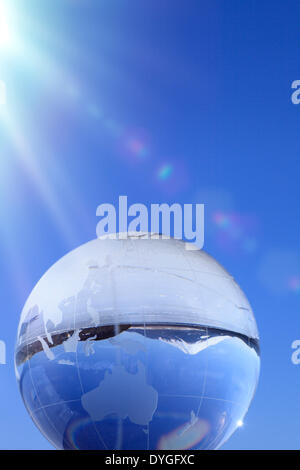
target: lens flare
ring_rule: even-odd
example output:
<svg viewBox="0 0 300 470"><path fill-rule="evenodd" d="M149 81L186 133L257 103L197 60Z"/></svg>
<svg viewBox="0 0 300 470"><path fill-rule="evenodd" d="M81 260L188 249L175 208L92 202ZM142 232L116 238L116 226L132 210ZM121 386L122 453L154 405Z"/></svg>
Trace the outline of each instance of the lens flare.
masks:
<svg viewBox="0 0 300 470"><path fill-rule="evenodd" d="M190 424L188 425L182 425L169 433L161 437L158 443L157 449L160 450L166 449L169 450L178 450L182 449L184 450L192 448L205 437L208 433L210 429L210 425L207 421L197 418Z"/></svg>
<svg viewBox="0 0 300 470"><path fill-rule="evenodd" d="M211 219L214 227L216 241L220 246L228 251L234 251L245 252L249 254L255 252L257 248L257 240L256 236L258 223L255 217L248 214L244 214L236 212L216 211L212 213Z"/></svg>
<svg viewBox="0 0 300 470"><path fill-rule="evenodd" d="M146 156L147 152L145 144L140 140L133 137L133 138L128 139L127 145L130 152L138 157L142 157L141 158Z"/></svg>
<svg viewBox="0 0 300 470"><path fill-rule="evenodd" d="M293 276L288 280L288 284L289 290L295 293L300 294L300 277L294 276Z"/></svg>
<svg viewBox="0 0 300 470"><path fill-rule="evenodd" d="M273 295L300 294L300 252L293 250L274 250L264 255L258 270L258 278L265 288L267 288Z"/></svg>
<svg viewBox="0 0 300 470"><path fill-rule="evenodd" d="M165 180L169 179L173 172L173 166L170 164L165 164L159 169L158 174L158 178L161 180Z"/></svg>
<svg viewBox="0 0 300 470"><path fill-rule="evenodd" d="M172 196L187 189L189 184L189 172L184 160L185 159L166 159L165 163L161 163L155 170L154 177L154 183L157 188L169 196Z"/></svg>
<svg viewBox="0 0 300 470"><path fill-rule="evenodd" d="M122 125L120 136L117 135L118 141L118 153L129 163L134 164L139 164L146 161L151 154L149 143L149 138L148 133L146 130L138 128L126 128Z"/></svg>
<svg viewBox="0 0 300 470"><path fill-rule="evenodd" d="M217 213L213 214L213 219L215 223L218 227L225 228L229 227L231 225L229 216L228 215L221 212L215 212Z"/></svg>

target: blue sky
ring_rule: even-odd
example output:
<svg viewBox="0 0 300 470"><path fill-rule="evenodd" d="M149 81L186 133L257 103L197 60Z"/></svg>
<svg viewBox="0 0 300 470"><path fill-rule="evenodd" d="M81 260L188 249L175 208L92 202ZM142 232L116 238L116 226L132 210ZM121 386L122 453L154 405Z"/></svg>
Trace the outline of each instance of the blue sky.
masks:
<svg viewBox="0 0 300 470"><path fill-rule="evenodd" d="M299 25L300 3L296 0L191 0L187 2L174 0L11 0L0 2L6 5L7 32L0 31L0 80L6 83L6 105L0 106L0 272L2 307L0 338L7 343L7 366L0 365L0 449L46 449L51 447L33 425L24 408L15 382L13 356L19 315L29 293L44 272L66 252L95 237L97 205L107 202L116 204L120 195L127 195L130 203L206 203L206 236L204 248L230 271L247 294L255 313L261 337L262 367L258 391L243 426L224 447L228 449L300 449L298 388L300 367L291 363L291 343L300 337L299 306L300 300L299 197L299 107L291 102L291 83L300 77L300 34Z"/></svg>

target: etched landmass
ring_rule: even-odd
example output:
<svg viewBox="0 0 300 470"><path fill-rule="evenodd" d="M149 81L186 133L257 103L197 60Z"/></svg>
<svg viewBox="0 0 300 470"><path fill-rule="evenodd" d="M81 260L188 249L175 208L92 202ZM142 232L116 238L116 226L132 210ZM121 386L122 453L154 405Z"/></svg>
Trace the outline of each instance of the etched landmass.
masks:
<svg viewBox="0 0 300 470"><path fill-rule="evenodd" d="M76 363L71 361L62 359L63 360L59 360L58 363L58 364L63 365L76 366Z"/></svg>
<svg viewBox="0 0 300 470"><path fill-rule="evenodd" d="M87 357L96 353L95 352L92 342L97 336L95 336L90 339L86 341L85 340L84 347L84 352Z"/></svg>
<svg viewBox="0 0 300 470"><path fill-rule="evenodd" d="M131 355L135 355L139 352L145 352L146 354L146 347L140 339L138 335L136 333L132 333L128 336L129 335L125 332L117 336L110 338L110 343L114 346L122 348L126 353ZM132 336L138 339L131 339L131 337L130 336Z"/></svg>
<svg viewBox="0 0 300 470"><path fill-rule="evenodd" d="M37 340L38 339L39 340L46 355L49 360L54 360L55 358L54 354L49 347L46 341L42 338L38 336Z"/></svg>
<svg viewBox="0 0 300 470"><path fill-rule="evenodd" d="M75 331L73 335L70 338L63 342L64 349L66 353L70 353L71 352L75 353L77 350L78 343L79 339L79 331Z"/></svg>
<svg viewBox="0 0 300 470"><path fill-rule="evenodd" d="M138 370L136 374L128 373L123 366L117 366L113 368L112 372L106 372L103 380L97 388L83 395L81 400L83 408L85 409L94 421L101 421L106 417L113 414L117 415L121 420L127 417L134 423L140 425L147 425L151 420L157 408L158 398L158 393L154 388L146 383L146 373L144 365L139 360L138 365Z"/></svg>
<svg viewBox="0 0 300 470"><path fill-rule="evenodd" d="M189 343L180 339L176 338L168 339L163 338L159 338L161 341L166 343L179 349L186 354L195 355L204 350L208 348L216 345L226 340L230 339L230 336L223 335L225 336L220 336L210 337L206 339L201 338L201 340L193 343Z"/></svg>

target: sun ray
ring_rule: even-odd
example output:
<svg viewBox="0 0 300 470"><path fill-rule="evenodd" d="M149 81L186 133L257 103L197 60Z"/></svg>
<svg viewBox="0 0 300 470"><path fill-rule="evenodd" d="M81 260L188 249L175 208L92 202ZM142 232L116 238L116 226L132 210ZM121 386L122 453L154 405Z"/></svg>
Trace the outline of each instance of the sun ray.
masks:
<svg viewBox="0 0 300 470"><path fill-rule="evenodd" d="M5 109L1 116L1 121L5 128L8 135L15 148L18 159L29 176L37 188L41 197L52 215L65 241L70 245L74 245L77 240L72 225L68 220L67 214L65 214L61 208L61 203L57 198L48 181L43 174L37 163L35 156L28 141L25 137L16 119L12 116L12 112Z"/></svg>

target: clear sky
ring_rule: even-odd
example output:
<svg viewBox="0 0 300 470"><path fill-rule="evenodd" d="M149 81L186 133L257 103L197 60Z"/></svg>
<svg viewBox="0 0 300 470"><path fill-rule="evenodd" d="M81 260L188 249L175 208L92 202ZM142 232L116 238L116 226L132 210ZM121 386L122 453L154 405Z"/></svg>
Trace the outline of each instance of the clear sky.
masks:
<svg viewBox="0 0 300 470"><path fill-rule="evenodd" d="M300 106L291 103L291 83L300 78L300 2L296 0L80 0L0 0L0 80L6 84L6 104L0 105L0 282L2 304L0 339L7 343L7 366L0 365L0 449L46 449L51 447L31 422L22 403L15 381L13 361L14 347L19 315L29 293L44 272L65 253L96 236L96 207L103 202L117 204L119 195L127 195L130 203L206 203L206 236L204 248L221 262L234 276L249 298L255 313L261 337L262 365L259 387L244 424L226 445L225 449L300 448L299 423L299 367L291 363L291 343L300 337L299 307L300 302L299 195Z"/></svg>

